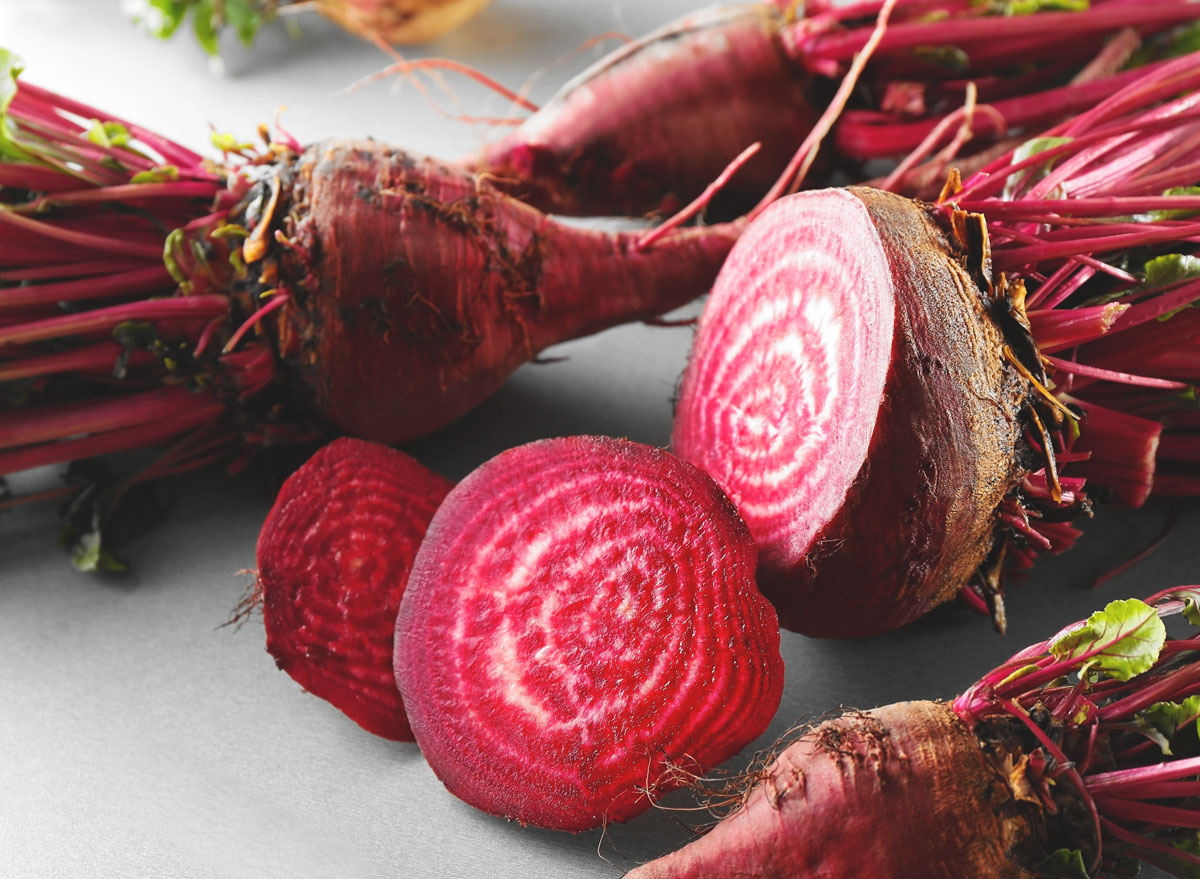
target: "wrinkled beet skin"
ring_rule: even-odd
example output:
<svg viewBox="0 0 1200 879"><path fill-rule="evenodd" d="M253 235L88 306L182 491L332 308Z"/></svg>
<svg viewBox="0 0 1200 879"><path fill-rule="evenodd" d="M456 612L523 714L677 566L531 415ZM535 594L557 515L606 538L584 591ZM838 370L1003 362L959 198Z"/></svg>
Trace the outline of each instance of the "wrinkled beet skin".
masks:
<svg viewBox="0 0 1200 879"><path fill-rule="evenodd" d="M617 50L568 86L508 137L490 146L470 165L495 176L495 185L544 210L573 215L632 215L673 212L696 196L745 148L760 141L763 148L730 180L709 209L709 216L731 216L753 205L773 183L815 122L808 76L788 58L782 40L783 14L766 3L702 11Z"/></svg>
<svg viewBox="0 0 1200 879"><path fill-rule="evenodd" d="M638 234L608 234L564 226L455 169L369 141L335 141L312 146L281 173L286 181L281 230L293 245L278 247L279 274L293 300L272 319L270 329L295 385L307 388L307 404L344 433L392 444L423 435L453 420L496 390L513 370L550 345L621 323L656 316L706 292L741 226L681 230L640 253L635 248Z"/></svg>
<svg viewBox="0 0 1200 879"><path fill-rule="evenodd" d="M1018 801L999 767L988 760L975 737L945 703L905 702L862 713L848 713L811 730L779 756L766 777L749 795L745 805L703 837L684 848L632 871L626 879L728 879L751 876L761 879L865 879L870 876L891 879L1034 879L1032 867L1042 860L1040 807Z"/></svg>
<svg viewBox="0 0 1200 879"><path fill-rule="evenodd" d="M888 631L915 620L936 605L953 598L993 549L997 507L1025 473L1016 459L1028 386L1002 356L1003 340L980 291L946 237L921 205L899 196L863 188L850 189L866 205L886 251L896 289L897 314L892 358L880 412L865 462L837 515L814 537L804 561L789 570L761 570L760 585L779 610L782 626L805 634L829 637L857 637Z"/></svg>

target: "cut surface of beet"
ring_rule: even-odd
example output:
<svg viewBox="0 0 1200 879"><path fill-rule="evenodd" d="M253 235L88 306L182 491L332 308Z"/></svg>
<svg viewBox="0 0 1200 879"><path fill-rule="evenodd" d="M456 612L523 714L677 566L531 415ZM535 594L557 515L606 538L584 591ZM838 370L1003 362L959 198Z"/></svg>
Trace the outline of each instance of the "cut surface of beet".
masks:
<svg viewBox="0 0 1200 879"><path fill-rule="evenodd" d="M818 530L837 512L852 481L863 465L877 417L890 361L895 307L893 286L880 238L863 203L845 191L829 190L820 198L788 199L771 206L732 252L710 296L706 312L721 319L702 321L683 384L673 440L676 450L711 473L735 501L757 539L764 563L789 569L803 558Z"/></svg>
<svg viewBox="0 0 1200 879"><path fill-rule="evenodd" d="M467 477L445 500L420 549L397 622L395 669L414 733L429 763L451 792L484 811L541 827L577 831L634 817L671 784L659 778L667 766L710 767L731 756L764 731L780 702L783 672L775 614L754 586L756 552L752 538L730 502L707 474L660 449L608 438L578 437L535 442L503 453Z"/></svg>
<svg viewBox="0 0 1200 879"><path fill-rule="evenodd" d="M396 616L418 546L434 513L452 484L406 455L382 445L353 439L339 439L322 448L285 482L259 536L257 552L258 572L268 649L278 665L307 690L331 703L368 731L392 740L413 740L391 668Z"/></svg>
<svg viewBox="0 0 1200 879"><path fill-rule="evenodd" d="M985 560L994 543L997 507L1023 474L1016 450L1027 387L1005 361L1006 341L964 255L956 251L935 219L919 204L885 192L857 188L803 193L781 200L761 215L729 255L704 311L682 384L673 437L675 451L713 475L738 506L760 546L760 586L779 611L781 625L806 634L841 637L872 634L901 626L954 596Z"/></svg>

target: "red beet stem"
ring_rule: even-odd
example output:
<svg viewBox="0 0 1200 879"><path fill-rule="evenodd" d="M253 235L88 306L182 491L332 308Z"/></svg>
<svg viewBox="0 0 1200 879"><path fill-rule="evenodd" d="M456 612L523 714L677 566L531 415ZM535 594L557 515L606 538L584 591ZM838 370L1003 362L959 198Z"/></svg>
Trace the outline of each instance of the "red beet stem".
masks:
<svg viewBox="0 0 1200 879"><path fill-rule="evenodd" d="M937 20L931 23L898 23L889 28L878 48L883 53L935 45L955 45L969 52L972 42L995 45L996 41L1032 37L1058 40L1067 35L1075 36L1130 27L1138 28L1156 25L1171 25L1191 20L1195 15L1185 0L1144 0L1136 4L1096 4L1084 14L1076 12L1043 12L1033 15L1001 16L982 16ZM823 61L848 61L865 45L868 37L860 30L838 33L818 33L797 38L797 47L805 56Z"/></svg>

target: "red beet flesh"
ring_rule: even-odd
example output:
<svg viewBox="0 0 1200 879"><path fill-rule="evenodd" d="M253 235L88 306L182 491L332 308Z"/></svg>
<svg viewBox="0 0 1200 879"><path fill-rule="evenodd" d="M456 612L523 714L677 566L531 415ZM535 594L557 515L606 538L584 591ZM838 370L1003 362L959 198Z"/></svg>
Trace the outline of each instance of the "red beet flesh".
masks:
<svg viewBox="0 0 1200 879"><path fill-rule="evenodd" d="M396 615L418 547L431 518L452 484L402 453L374 443L340 438L319 451L285 482L260 534L257 550L258 572L268 649L278 665L307 690L331 703L368 731L392 740L413 740L391 667Z"/></svg>
<svg viewBox="0 0 1200 879"><path fill-rule="evenodd" d="M736 502L760 546L760 582L787 628L822 636L866 635L900 626L957 593L993 546L996 507L1022 474L1015 463L1018 419L1027 391L1001 356L1004 340L974 282L937 225L913 202L871 189L813 191L785 199L765 212L733 250L706 306L681 391L673 439L676 452L710 472Z"/></svg>
<svg viewBox="0 0 1200 879"><path fill-rule="evenodd" d="M644 787L668 788L659 778L667 764L709 768L737 752L765 729L780 702L783 672L775 614L754 586L754 541L729 501L707 474L659 449L607 438L578 437L540 441L505 452L472 473L445 499L418 554L397 622L395 670L417 741L433 769L453 794L490 813L549 828L576 831L630 818L651 806Z"/></svg>

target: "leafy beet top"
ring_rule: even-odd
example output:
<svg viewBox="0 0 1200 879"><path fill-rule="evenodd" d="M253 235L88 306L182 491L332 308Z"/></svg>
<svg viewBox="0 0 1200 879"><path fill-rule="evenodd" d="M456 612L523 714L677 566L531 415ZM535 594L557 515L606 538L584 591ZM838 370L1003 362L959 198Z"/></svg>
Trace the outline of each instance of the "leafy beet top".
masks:
<svg viewBox="0 0 1200 879"><path fill-rule="evenodd" d="M726 496L706 473L660 449L608 438L577 437L539 441L505 452L471 474L446 498L421 546L397 622L395 671L417 742L436 773L456 796L490 813L550 828L577 831L632 817L650 806L655 795L675 785L668 770L709 768L737 752L765 729L780 702L783 674L776 615L754 586L756 551L751 535Z"/></svg>
<svg viewBox="0 0 1200 879"><path fill-rule="evenodd" d="M390 739L413 740L391 668L396 614L417 549L433 514L452 484L406 455L379 444L340 438L321 449L286 481L261 531L257 547L258 579L269 651L278 665L306 689L333 704L369 731Z"/></svg>

